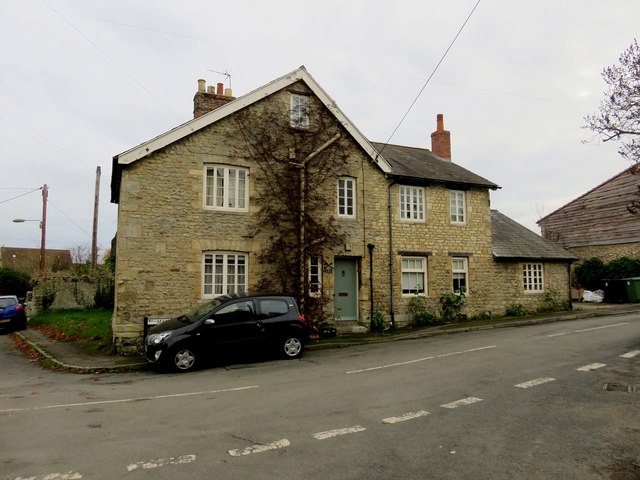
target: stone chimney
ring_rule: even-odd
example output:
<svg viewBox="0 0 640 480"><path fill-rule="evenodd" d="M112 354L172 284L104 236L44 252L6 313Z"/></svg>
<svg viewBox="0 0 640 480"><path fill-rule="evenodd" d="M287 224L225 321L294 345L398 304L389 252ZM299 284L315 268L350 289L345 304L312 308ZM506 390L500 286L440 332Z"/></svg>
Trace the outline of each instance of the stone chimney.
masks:
<svg viewBox="0 0 640 480"><path fill-rule="evenodd" d="M434 154L444 159L451 161L451 152L450 131L444 130L444 125L443 114L437 114L437 127L435 132L431 133L431 141L432 147L431 149Z"/></svg>
<svg viewBox="0 0 640 480"><path fill-rule="evenodd" d="M198 79L198 89L194 97L194 118L201 116L226 104L236 99L232 95L232 90L229 88L225 89L222 83L217 83L217 90L212 86L207 87L205 79Z"/></svg>

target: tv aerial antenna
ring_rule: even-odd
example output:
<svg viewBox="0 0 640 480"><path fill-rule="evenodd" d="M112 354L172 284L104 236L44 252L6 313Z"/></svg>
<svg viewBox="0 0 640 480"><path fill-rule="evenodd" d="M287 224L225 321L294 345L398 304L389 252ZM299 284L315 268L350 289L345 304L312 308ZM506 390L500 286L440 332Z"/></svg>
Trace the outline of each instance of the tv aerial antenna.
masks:
<svg viewBox="0 0 640 480"><path fill-rule="evenodd" d="M226 71L224 72L208 69L207 71L208 71L222 75L224 75L226 80L228 80L229 84L229 88L232 88L231 81L231 74Z"/></svg>

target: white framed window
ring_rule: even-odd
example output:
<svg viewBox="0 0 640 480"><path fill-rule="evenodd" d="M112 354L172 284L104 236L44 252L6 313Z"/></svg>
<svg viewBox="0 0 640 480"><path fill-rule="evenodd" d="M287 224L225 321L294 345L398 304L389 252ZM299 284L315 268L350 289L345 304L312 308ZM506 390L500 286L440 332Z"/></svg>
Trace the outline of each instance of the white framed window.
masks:
<svg viewBox="0 0 640 480"><path fill-rule="evenodd" d="M294 128L309 129L309 116L308 111L309 97L303 95L291 94L290 124Z"/></svg>
<svg viewBox="0 0 640 480"><path fill-rule="evenodd" d="M309 292L311 296L319 296L321 292L322 282L322 258L318 256L311 256L309 259Z"/></svg>
<svg viewBox="0 0 640 480"><path fill-rule="evenodd" d="M355 205L355 179L350 177L340 177L338 180L338 217L355 218L356 214Z"/></svg>
<svg viewBox="0 0 640 480"><path fill-rule="evenodd" d="M247 254L239 253L217 252L208 252L203 254L202 296L206 298L214 297L225 294L238 293L245 293L247 290L248 272L248 258Z"/></svg>
<svg viewBox="0 0 640 480"><path fill-rule="evenodd" d="M467 295L469 290L468 281L468 258L462 257L452 257L452 269L453 291L454 293Z"/></svg>
<svg viewBox="0 0 640 480"><path fill-rule="evenodd" d="M450 220L452 224L464 224L466 220L465 191L450 190Z"/></svg>
<svg viewBox="0 0 640 480"><path fill-rule="evenodd" d="M543 263L523 263L523 286L525 292L543 292L544 288L543 267Z"/></svg>
<svg viewBox="0 0 640 480"><path fill-rule="evenodd" d="M248 211L248 178L249 170L245 168L220 165L210 165L205 167L205 196L204 194L205 207L223 210L240 211Z"/></svg>
<svg viewBox="0 0 640 480"><path fill-rule="evenodd" d="M426 257L402 257L402 294L406 296L409 295L423 295L427 293L426 283L427 279L427 261Z"/></svg>
<svg viewBox="0 0 640 480"><path fill-rule="evenodd" d="M424 221L425 215L425 191L423 187L404 186L400 186L399 190L400 198L400 215L402 220Z"/></svg>

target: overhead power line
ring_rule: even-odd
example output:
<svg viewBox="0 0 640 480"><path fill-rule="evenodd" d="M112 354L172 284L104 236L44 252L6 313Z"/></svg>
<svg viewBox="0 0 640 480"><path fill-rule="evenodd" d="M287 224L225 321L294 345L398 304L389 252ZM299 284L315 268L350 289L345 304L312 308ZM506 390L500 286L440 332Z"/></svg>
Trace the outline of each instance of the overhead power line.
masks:
<svg viewBox="0 0 640 480"><path fill-rule="evenodd" d="M425 89L451 49L464 28L475 11L481 0L478 0L467 17L449 45L440 59L415 98L389 137L380 151L381 153L391 140L406 118Z"/></svg>
<svg viewBox="0 0 640 480"><path fill-rule="evenodd" d="M131 79L136 84L145 91L161 105L176 117L181 123L184 119L174 111L159 98L148 89L123 67L118 63L95 43L58 11L45 0L40 0L46 5L69 26L81 36L115 66Z"/></svg>

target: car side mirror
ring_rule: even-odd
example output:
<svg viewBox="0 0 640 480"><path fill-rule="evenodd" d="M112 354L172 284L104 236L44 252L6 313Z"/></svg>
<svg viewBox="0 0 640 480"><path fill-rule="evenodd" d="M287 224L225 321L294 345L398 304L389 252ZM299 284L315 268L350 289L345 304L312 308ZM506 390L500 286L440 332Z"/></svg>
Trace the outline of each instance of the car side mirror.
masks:
<svg viewBox="0 0 640 480"><path fill-rule="evenodd" d="M209 318L205 320L204 324L207 325L214 325L216 323L214 319L213 318Z"/></svg>

